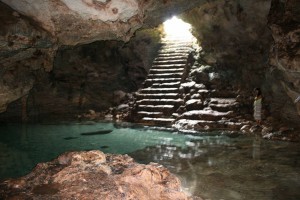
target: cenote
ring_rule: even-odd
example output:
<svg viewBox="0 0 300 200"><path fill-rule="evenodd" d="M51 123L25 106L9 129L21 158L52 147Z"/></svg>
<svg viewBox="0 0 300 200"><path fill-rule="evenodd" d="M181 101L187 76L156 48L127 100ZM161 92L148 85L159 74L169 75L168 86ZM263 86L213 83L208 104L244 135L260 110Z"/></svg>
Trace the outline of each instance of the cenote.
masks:
<svg viewBox="0 0 300 200"><path fill-rule="evenodd" d="M188 193L208 199L300 199L300 165L299 161L300 155L300 149L298 144L278 141L269 141L253 136L242 136L230 137L222 132L191 134L185 134L142 128L129 128L111 123L97 123L87 124L74 123L50 125L40 124L15 125L0 125L0 176L1 180L24 175L30 172L37 163L49 161L65 151L73 151L97 149L107 153L128 154L140 163L156 162L162 164L181 179L183 187Z"/></svg>

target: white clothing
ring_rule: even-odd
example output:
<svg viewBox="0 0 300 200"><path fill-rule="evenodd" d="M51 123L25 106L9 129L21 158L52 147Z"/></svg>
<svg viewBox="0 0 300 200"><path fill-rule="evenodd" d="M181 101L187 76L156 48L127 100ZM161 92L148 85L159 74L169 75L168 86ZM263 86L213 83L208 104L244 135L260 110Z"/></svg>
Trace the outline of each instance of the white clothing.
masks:
<svg viewBox="0 0 300 200"><path fill-rule="evenodd" d="M254 105L253 103L254 109L254 113L253 115L255 120L261 120L261 116L262 104L262 98L255 98Z"/></svg>

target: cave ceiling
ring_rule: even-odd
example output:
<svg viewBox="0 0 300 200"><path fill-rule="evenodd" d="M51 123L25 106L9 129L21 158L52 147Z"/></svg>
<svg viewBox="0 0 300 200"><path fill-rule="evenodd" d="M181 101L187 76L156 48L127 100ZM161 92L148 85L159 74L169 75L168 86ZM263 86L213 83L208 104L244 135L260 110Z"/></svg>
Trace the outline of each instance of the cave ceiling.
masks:
<svg viewBox="0 0 300 200"><path fill-rule="evenodd" d="M39 71L49 72L52 71L55 56L58 49L63 46L71 46L87 44L97 41L117 40L128 42L138 29L155 27L171 16L176 15L200 5L206 2L205 0L128 0L0 0L0 97L0 113L5 112L9 104L27 95L32 88L34 84L40 77Z"/></svg>
<svg viewBox="0 0 300 200"><path fill-rule="evenodd" d="M20 14L27 17L32 20L40 27L47 31L59 44L72 45L88 43L99 40L119 40L128 41L135 31L142 27L152 27L162 23L165 19L201 4L205 0L191 0L189 1L181 0L106 0L21 0L0 0L16 11L15 15Z"/></svg>

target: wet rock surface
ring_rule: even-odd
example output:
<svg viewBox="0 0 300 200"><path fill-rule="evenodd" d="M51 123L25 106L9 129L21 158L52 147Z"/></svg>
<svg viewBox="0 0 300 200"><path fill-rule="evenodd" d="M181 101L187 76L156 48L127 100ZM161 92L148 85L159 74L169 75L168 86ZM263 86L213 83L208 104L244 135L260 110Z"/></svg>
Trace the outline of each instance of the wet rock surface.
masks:
<svg viewBox="0 0 300 200"><path fill-rule="evenodd" d="M153 163L146 165L135 163L132 158L126 155L117 155L105 154L99 151L87 151L85 152L68 152L61 155L56 159L50 162L44 163L39 163L30 174L20 178L7 180L0 183L0 198L3 199L129 199L142 199L146 200L155 199L186 200L190 198L181 191L180 181L163 166Z"/></svg>

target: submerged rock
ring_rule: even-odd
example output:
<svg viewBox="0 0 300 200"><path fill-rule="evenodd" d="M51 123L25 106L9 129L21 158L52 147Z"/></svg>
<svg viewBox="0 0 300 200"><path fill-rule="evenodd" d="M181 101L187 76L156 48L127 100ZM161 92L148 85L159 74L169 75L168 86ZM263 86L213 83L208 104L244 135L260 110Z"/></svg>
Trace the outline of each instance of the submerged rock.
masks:
<svg viewBox="0 0 300 200"><path fill-rule="evenodd" d="M94 151L70 152L64 153L57 158L50 162L44 163L40 163L35 167L31 173L23 177L15 179L10 179L0 183L0 199L113 199L118 200L137 199L142 200L153 199L157 200L162 199L166 200L170 199L183 200L190 198L181 190L180 181L165 168L163 166L153 163L146 165L135 163L132 158L127 155L117 155L105 154L101 151L93 150Z"/></svg>
<svg viewBox="0 0 300 200"><path fill-rule="evenodd" d="M81 135L87 136L92 135L99 135L108 134L112 132L114 130L102 130L98 131L92 132L81 133Z"/></svg>

